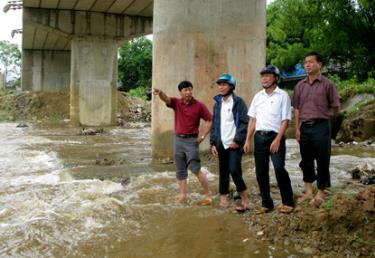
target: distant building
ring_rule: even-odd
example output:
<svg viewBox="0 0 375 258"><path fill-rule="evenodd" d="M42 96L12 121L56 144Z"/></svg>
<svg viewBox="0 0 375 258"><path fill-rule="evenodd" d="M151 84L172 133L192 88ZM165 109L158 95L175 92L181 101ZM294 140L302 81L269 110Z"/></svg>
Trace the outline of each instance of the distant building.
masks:
<svg viewBox="0 0 375 258"><path fill-rule="evenodd" d="M298 64L295 65L295 68L293 72L289 72L281 71L281 78L280 87L288 89L293 89L297 82L306 77L307 75L302 65L298 63Z"/></svg>

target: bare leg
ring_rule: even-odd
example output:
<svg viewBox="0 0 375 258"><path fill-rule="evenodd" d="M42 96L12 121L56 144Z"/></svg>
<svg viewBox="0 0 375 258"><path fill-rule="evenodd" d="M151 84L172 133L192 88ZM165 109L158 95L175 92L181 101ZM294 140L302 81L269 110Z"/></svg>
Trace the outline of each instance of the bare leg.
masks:
<svg viewBox="0 0 375 258"><path fill-rule="evenodd" d="M181 203L187 203L187 181L186 179L184 180L178 180L179 189L180 191L180 195L178 199L178 202Z"/></svg>
<svg viewBox="0 0 375 258"><path fill-rule="evenodd" d="M298 203L301 203L313 197L313 190L312 183L307 183L306 181L305 186L305 194L298 198Z"/></svg>
<svg viewBox="0 0 375 258"><path fill-rule="evenodd" d="M210 189L209 191L209 186L207 176L201 171L200 171L196 173L195 174L201 185L204 191L205 196L206 195L205 199L200 202L199 204L202 205L210 205L212 202L212 197Z"/></svg>
<svg viewBox="0 0 375 258"><path fill-rule="evenodd" d="M195 174L199 181L204 191L204 194L209 197L211 197L211 191L209 190L209 186L207 176L201 171L197 172L199 173L195 173Z"/></svg>

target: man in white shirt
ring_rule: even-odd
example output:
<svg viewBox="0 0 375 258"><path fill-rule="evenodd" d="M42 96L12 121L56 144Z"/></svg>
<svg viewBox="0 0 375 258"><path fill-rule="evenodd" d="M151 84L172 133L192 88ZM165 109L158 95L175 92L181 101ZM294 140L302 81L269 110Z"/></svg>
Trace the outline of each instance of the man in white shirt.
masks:
<svg viewBox="0 0 375 258"><path fill-rule="evenodd" d="M231 175L237 191L241 198L241 204L235 207L238 212L243 212L249 209L249 202L247 188L242 176L241 160L243 153L243 145L245 140L248 120L247 111L247 107L243 99L235 95L234 91L236 84L234 77L229 74L222 74L217 81L219 91L219 95L215 96L215 104L213 110L213 124L211 132L210 142L212 147L211 150L212 154L219 157L219 179L220 207L225 208L229 206L228 198L229 190L229 175Z"/></svg>
<svg viewBox="0 0 375 258"><path fill-rule="evenodd" d="M284 135L288 127L289 120L291 120L291 102L288 94L277 86L277 80L280 75L279 70L274 65L268 65L260 71L261 77L261 81L263 89L255 95L250 106L248 114L250 121L248 125L246 140L244 147L245 154L250 151L250 138L255 130L254 141L254 154L256 170L256 175L262 200L262 206L257 213L266 213L270 211L274 208L274 204L270 194L269 173L269 159L271 158L273 165L282 200L282 205L277 209L283 213L289 213L293 211L294 207L293 193L290 180L289 175L285 168L285 158L286 148Z"/></svg>

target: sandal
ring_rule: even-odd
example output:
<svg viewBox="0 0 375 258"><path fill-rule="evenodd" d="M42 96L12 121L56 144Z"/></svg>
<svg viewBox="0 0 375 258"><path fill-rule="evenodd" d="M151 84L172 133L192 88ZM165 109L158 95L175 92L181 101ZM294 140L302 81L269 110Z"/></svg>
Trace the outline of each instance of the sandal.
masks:
<svg viewBox="0 0 375 258"><path fill-rule="evenodd" d="M212 198L208 197L198 202L198 205L202 206L206 206L211 205L213 201Z"/></svg>
<svg viewBox="0 0 375 258"><path fill-rule="evenodd" d="M292 206L285 205L281 205L278 207L278 211L281 213L289 214L290 213L294 210L294 207Z"/></svg>
<svg viewBox="0 0 375 258"><path fill-rule="evenodd" d="M272 209L264 207L262 207L255 213L258 215L262 214L269 213Z"/></svg>

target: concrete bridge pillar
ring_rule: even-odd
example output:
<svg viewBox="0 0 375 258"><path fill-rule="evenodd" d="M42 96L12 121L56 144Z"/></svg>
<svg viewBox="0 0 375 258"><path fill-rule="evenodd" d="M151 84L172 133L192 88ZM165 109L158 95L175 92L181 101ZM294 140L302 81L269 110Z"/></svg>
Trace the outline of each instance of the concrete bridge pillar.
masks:
<svg viewBox="0 0 375 258"><path fill-rule="evenodd" d="M111 37L91 36L79 36L72 38L71 45L71 75L70 82L71 98L70 102L71 106L70 117L72 123L75 124L94 126L114 124L116 120L117 90L116 86L117 82L117 41Z"/></svg>
<svg viewBox="0 0 375 258"><path fill-rule="evenodd" d="M249 104L253 95L259 90L259 71L265 62L266 22L266 0L208 0L204 1L198 0L185 1L181 0L154 0L153 57L153 86L161 88L170 96L179 96L177 85L181 80L191 80L194 86L193 94L211 109L213 105L213 98L217 93L216 78L222 73L229 73L235 76L237 83L236 93L242 97ZM174 125L173 120L173 111L167 109L159 99L154 98L152 104L152 142L153 158L158 159L172 157L172 145ZM205 145L203 149L208 149L207 139Z"/></svg>
<svg viewBox="0 0 375 258"><path fill-rule="evenodd" d="M0 89L3 88L5 88L5 78L4 74L0 71Z"/></svg>
<svg viewBox="0 0 375 258"><path fill-rule="evenodd" d="M55 92L60 91L69 91L70 69L70 51L46 50L23 50L22 55L22 85L21 83L22 90Z"/></svg>

